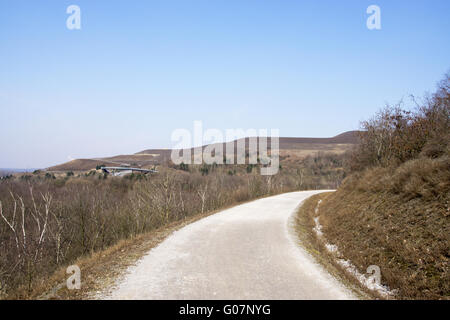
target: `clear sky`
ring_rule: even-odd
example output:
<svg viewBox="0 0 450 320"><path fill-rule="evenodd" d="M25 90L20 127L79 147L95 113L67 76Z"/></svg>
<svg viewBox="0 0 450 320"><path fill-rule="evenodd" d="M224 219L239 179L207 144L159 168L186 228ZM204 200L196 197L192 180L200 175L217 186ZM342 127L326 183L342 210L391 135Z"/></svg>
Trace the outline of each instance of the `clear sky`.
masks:
<svg viewBox="0 0 450 320"><path fill-rule="evenodd" d="M327 137L358 128L360 122L388 103L395 103L411 94L420 95L434 90L436 84L450 68L450 1L413 1L347 0L343 1L223 0L102 1L98 0L43 1L0 0L0 167L44 167L66 161L70 158L95 157L131 153L149 148L172 147L171 132L178 128L192 129L194 120L202 120L204 127L224 130L228 128L279 128L281 136ZM73 3L81 8L81 30L68 30L66 8ZM381 30L368 30L366 8L373 3L381 8Z"/></svg>

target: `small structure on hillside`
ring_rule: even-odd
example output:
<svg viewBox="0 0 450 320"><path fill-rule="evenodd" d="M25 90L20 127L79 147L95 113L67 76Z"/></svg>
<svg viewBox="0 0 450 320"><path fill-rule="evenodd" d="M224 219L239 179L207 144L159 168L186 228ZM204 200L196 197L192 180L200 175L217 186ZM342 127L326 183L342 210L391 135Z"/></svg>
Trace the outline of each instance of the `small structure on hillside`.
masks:
<svg viewBox="0 0 450 320"><path fill-rule="evenodd" d="M159 172L153 169L145 169L129 167L101 167L101 170L106 173L111 174L114 176L122 176L136 172L147 174L150 173L155 173Z"/></svg>

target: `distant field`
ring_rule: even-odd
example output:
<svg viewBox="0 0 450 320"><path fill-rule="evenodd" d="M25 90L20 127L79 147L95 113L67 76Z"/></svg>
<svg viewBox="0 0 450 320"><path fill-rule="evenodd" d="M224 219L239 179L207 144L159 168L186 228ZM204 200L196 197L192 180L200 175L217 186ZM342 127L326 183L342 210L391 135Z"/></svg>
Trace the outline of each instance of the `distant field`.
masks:
<svg viewBox="0 0 450 320"><path fill-rule="evenodd" d="M28 169L12 168L0 168L0 177L15 173L21 173L32 172L36 170L35 168Z"/></svg>

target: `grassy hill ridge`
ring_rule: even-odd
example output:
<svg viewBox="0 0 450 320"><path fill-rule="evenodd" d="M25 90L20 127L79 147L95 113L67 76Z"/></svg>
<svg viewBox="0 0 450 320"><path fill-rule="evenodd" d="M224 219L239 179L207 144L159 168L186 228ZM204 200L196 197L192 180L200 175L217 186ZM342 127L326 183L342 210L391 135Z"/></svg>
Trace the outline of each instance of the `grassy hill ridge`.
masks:
<svg viewBox="0 0 450 320"><path fill-rule="evenodd" d="M280 156L291 156L303 158L309 155L313 155L319 152L323 152L336 154L340 154L351 149L358 141L358 131L348 131L331 138L303 138L281 137L279 139ZM129 165L143 167L150 167L159 164L169 164L172 149L147 149L134 154L94 159L78 159L74 160L47 168L48 171L85 171L93 169L99 165L107 165L111 166L118 165ZM248 138L245 138L246 145L248 150ZM238 140L233 140L235 148ZM268 147L270 150L270 139L269 137ZM207 148L207 144L201 148Z"/></svg>

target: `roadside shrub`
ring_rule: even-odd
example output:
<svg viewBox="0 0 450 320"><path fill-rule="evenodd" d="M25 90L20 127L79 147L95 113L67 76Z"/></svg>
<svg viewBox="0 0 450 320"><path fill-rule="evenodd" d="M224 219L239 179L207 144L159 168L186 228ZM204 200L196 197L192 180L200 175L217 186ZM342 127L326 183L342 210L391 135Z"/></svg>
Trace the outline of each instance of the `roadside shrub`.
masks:
<svg viewBox="0 0 450 320"><path fill-rule="evenodd" d="M450 99L449 88L450 78L448 74L439 85L437 92L425 100L424 104L416 107L415 113L401 108L402 103L393 107L389 106L379 111L373 118L363 122L359 145L353 153L349 164L351 171L359 171L369 167L380 166L396 166L409 160L422 156L436 158L448 152L450 137Z"/></svg>
<svg viewBox="0 0 450 320"><path fill-rule="evenodd" d="M449 76L439 84L438 90L413 112L402 110L399 106L385 108L373 118L363 123L364 131L361 135L361 143L352 153L348 163L351 173L336 192L325 197L319 211L324 236L327 242L339 246L339 257L348 259L363 273L369 265L376 265L380 267L382 275L382 283L397 291L396 298L405 299L447 299L450 293L449 270L448 259L449 255L448 246L450 242L449 205L450 201L450 166L449 143L450 139L449 116Z"/></svg>

